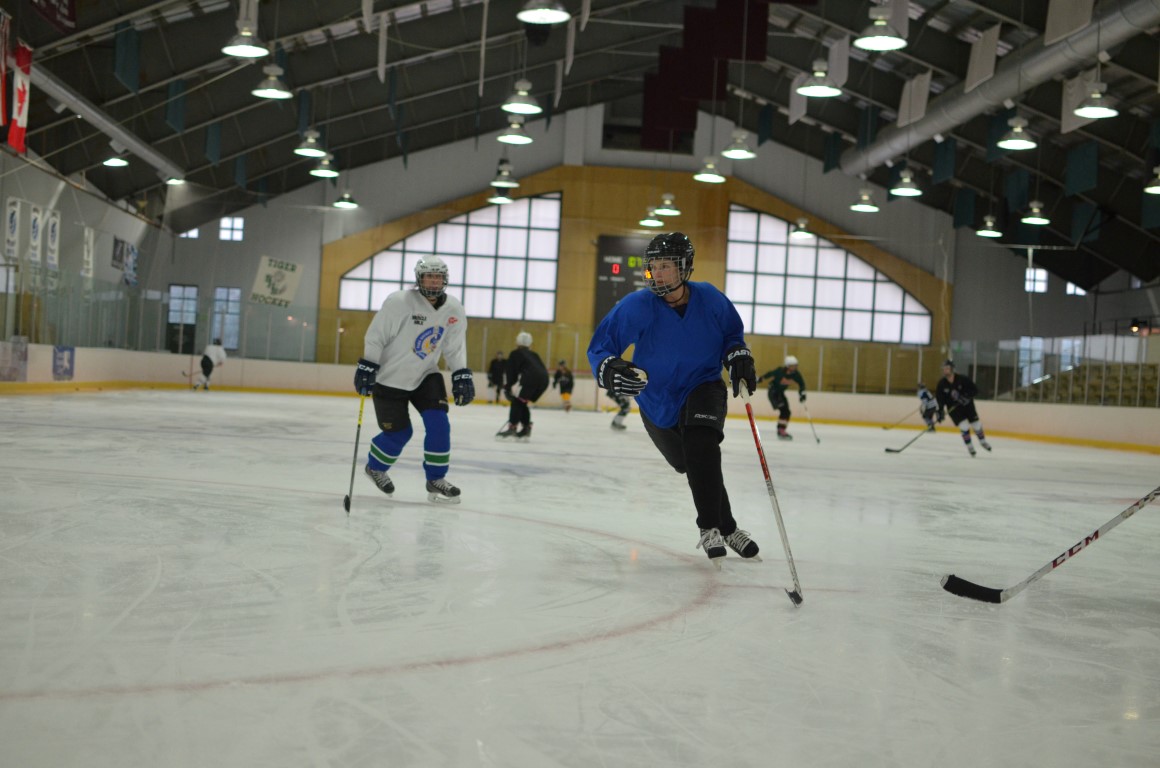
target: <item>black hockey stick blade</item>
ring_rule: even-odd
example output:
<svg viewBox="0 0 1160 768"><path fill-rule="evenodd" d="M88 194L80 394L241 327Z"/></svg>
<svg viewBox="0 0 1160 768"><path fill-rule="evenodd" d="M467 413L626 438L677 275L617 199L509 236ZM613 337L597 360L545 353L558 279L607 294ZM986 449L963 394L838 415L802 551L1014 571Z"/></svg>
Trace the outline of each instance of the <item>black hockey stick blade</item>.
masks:
<svg viewBox="0 0 1160 768"><path fill-rule="evenodd" d="M345 511L349 514L351 507L351 495L346 495L343 502Z"/></svg>
<svg viewBox="0 0 1160 768"><path fill-rule="evenodd" d="M1002 590L981 586L951 574L943 577L941 586L947 591L958 596L982 602L997 604L1002 603Z"/></svg>
<svg viewBox="0 0 1160 768"><path fill-rule="evenodd" d="M785 591L795 606L801 605L803 601L803 598L799 592L786 589Z"/></svg>
<svg viewBox="0 0 1160 768"><path fill-rule="evenodd" d="M902 452L902 449L898 449L890 448L889 447L884 449L886 453L898 453Z"/></svg>

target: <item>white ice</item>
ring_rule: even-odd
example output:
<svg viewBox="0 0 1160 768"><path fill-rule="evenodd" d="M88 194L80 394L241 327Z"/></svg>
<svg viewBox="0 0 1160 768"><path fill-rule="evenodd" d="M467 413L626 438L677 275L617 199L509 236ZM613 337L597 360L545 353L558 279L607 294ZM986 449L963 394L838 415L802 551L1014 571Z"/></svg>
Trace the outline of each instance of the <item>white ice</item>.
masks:
<svg viewBox="0 0 1160 768"><path fill-rule="evenodd" d="M613 432L610 413L537 411L531 443L496 444L506 411L484 403L452 410L452 480L464 489L461 506L428 503L421 468L422 425L393 473L396 495L388 500L362 474L363 453L376 427L368 403L351 513L344 513L359 406L355 397L130 391L0 398L0 765L8 767L429 766L529 768L634 766L943 767L1156 766L1160 758L1160 504L1147 507L1003 606L973 602L942 591L939 578L950 572L993 588L1014 585L1156 487L1156 456L990 437L995 451L971 460L954 432L926 435L900 455L885 454L917 433L818 424L819 445L799 418L793 443L777 441L767 420L762 434L806 601L796 608L785 594L790 576L747 420L730 419L723 448L726 480L735 514L763 548L760 564L730 556L718 573L698 549L691 500L684 478L669 470L633 415L626 433Z"/></svg>

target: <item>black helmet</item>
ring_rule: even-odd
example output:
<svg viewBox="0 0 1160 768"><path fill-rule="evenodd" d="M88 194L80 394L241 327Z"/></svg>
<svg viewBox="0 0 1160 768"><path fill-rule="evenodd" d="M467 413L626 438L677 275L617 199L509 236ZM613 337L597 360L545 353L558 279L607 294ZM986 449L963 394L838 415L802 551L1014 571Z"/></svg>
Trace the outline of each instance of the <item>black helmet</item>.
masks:
<svg viewBox="0 0 1160 768"><path fill-rule="evenodd" d="M667 259L676 262L682 283L687 281L693 270L694 248L688 237L680 231L656 235L646 248L644 258L644 279L649 288L658 296L663 296L675 290L680 284L668 286L657 285L651 271L650 264L654 259Z"/></svg>
<svg viewBox="0 0 1160 768"><path fill-rule="evenodd" d="M949 359L943 361L943 367L949 367L953 370L955 367L955 365L953 361Z"/></svg>

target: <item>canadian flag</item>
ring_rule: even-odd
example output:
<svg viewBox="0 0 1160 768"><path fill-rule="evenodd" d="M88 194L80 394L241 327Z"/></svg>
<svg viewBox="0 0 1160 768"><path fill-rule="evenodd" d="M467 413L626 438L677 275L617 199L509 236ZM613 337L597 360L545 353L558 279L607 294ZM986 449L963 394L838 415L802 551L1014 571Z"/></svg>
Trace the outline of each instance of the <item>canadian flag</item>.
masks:
<svg viewBox="0 0 1160 768"><path fill-rule="evenodd" d="M9 127L8 140L9 145L18 153L26 152L25 138L27 126L30 91L30 75L32 56L32 51L26 44L18 43L15 52L16 69L14 73L12 113L12 121Z"/></svg>

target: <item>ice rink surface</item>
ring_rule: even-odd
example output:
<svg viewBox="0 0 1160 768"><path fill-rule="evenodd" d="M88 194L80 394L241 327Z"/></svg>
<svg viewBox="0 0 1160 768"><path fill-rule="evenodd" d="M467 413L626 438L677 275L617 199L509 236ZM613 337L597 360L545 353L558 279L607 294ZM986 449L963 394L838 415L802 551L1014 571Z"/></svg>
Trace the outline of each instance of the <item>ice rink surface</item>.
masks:
<svg viewBox="0 0 1160 768"><path fill-rule="evenodd" d="M790 579L748 422L731 418L724 446L726 480L737 519L761 545L764 562L744 562L731 554L718 573L699 550L689 490L654 449L634 413L624 434L609 429L611 414L536 410L532 442L496 444L507 411L481 402L452 410L452 480L464 490L458 507L427 502L421 466L422 424L392 474L398 490L388 500L362 474L363 454L376 427L368 401L351 514L345 514L358 398L236 393L126 392L0 398L0 765L13 767L418 766L533 768L784 766L795 768L1156 766L1160 759L1160 505L1149 506L1008 603L992 606L952 596L939 587L947 572L996 588L1015 585L1160 484L1157 456L992 438L994 452L971 459L951 430L925 436L900 455L885 454L917 432L818 424L819 445L798 415L793 443L776 441L772 421L760 424L806 602L795 608L784 593ZM867 415L887 424L900 414Z"/></svg>

